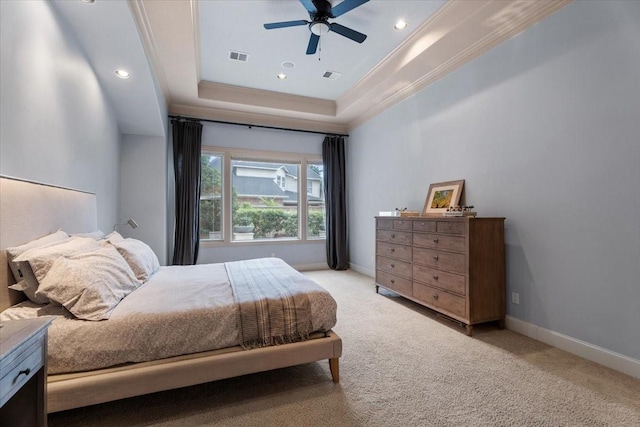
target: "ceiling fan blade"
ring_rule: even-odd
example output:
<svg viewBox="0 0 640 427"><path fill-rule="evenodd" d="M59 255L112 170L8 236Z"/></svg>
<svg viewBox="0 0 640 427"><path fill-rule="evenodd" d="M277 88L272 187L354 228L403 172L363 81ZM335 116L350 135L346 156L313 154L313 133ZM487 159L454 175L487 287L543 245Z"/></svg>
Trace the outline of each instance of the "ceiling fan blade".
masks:
<svg viewBox="0 0 640 427"><path fill-rule="evenodd" d="M310 23L309 22L304 20L298 20L296 21L288 21L264 24L264 28L268 30L273 29L290 27L306 25Z"/></svg>
<svg viewBox="0 0 640 427"><path fill-rule="evenodd" d="M299 0L300 2L307 11L311 14L315 14L317 11L316 7L315 6L312 1L313 0Z"/></svg>
<svg viewBox="0 0 640 427"><path fill-rule="evenodd" d="M341 25L336 23L330 23L330 30L359 43L362 43L367 37L367 35L361 33Z"/></svg>
<svg viewBox="0 0 640 427"><path fill-rule="evenodd" d="M332 8L332 16L335 18L340 16L365 3L370 0L345 0L336 6Z"/></svg>
<svg viewBox="0 0 640 427"><path fill-rule="evenodd" d="M320 37L321 36L319 36L315 34L311 34L311 35L306 53L308 55L312 55L316 53L317 48Z"/></svg>

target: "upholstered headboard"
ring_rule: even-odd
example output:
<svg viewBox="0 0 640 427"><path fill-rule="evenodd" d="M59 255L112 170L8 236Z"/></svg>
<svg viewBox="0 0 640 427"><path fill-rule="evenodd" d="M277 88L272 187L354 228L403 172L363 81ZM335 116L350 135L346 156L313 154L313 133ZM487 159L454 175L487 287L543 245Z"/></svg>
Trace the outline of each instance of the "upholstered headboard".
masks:
<svg viewBox="0 0 640 427"><path fill-rule="evenodd" d="M15 281L7 263L6 248L19 245L54 232L61 229L69 233L89 232L97 230L97 206L95 194L40 183L32 182L10 177L0 176L0 311L24 299L24 294L7 288Z"/></svg>

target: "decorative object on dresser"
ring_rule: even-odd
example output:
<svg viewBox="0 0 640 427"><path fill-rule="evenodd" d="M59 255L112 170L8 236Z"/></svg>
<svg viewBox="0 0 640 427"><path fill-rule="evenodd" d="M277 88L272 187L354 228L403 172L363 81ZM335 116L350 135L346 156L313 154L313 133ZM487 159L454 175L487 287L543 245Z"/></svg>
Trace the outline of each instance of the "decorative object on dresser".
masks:
<svg viewBox="0 0 640 427"><path fill-rule="evenodd" d="M406 298L432 309L466 327L467 335L471 335L475 324L497 321L500 329L504 328L505 310L505 273L504 218L465 217L416 217L400 218L376 217L376 293L380 286L395 292Z"/></svg>
<svg viewBox="0 0 640 427"><path fill-rule="evenodd" d="M46 400L47 330L53 318L40 317L32 319L4 321L0 333L0 425L10 427L24 426L29 427L35 426L42 427L47 425L47 413Z"/></svg>
<svg viewBox="0 0 640 427"><path fill-rule="evenodd" d="M447 208L458 206L463 192L464 180L456 180L431 184L425 202L422 214L425 215L441 215L445 212Z"/></svg>

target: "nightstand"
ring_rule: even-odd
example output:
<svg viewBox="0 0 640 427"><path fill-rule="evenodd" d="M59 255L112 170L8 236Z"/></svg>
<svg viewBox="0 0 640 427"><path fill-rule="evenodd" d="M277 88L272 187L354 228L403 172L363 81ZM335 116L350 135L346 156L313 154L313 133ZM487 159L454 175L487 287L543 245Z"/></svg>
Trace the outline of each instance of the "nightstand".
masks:
<svg viewBox="0 0 640 427"><path fill-rule="evenodd" d="M52 317L35 318L2 322L0 329L0 425L5 427L34 426L47 426L46 393L47 335L47 330L53 319Z"/></svg>

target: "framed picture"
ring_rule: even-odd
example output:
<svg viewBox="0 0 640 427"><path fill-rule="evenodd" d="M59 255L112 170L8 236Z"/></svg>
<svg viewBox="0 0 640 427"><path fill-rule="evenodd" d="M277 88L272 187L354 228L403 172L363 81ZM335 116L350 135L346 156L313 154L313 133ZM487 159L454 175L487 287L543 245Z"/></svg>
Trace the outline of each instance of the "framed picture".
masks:
<svg viewBox="0 0 640 427"><path fill-rule="evenodd" d="M425 215L442 215L448 207L456 206L459 205L461 196L463 190L464 180L458 180L456 181L451 181L431 184L425 202L422 214Z"/></svg>

